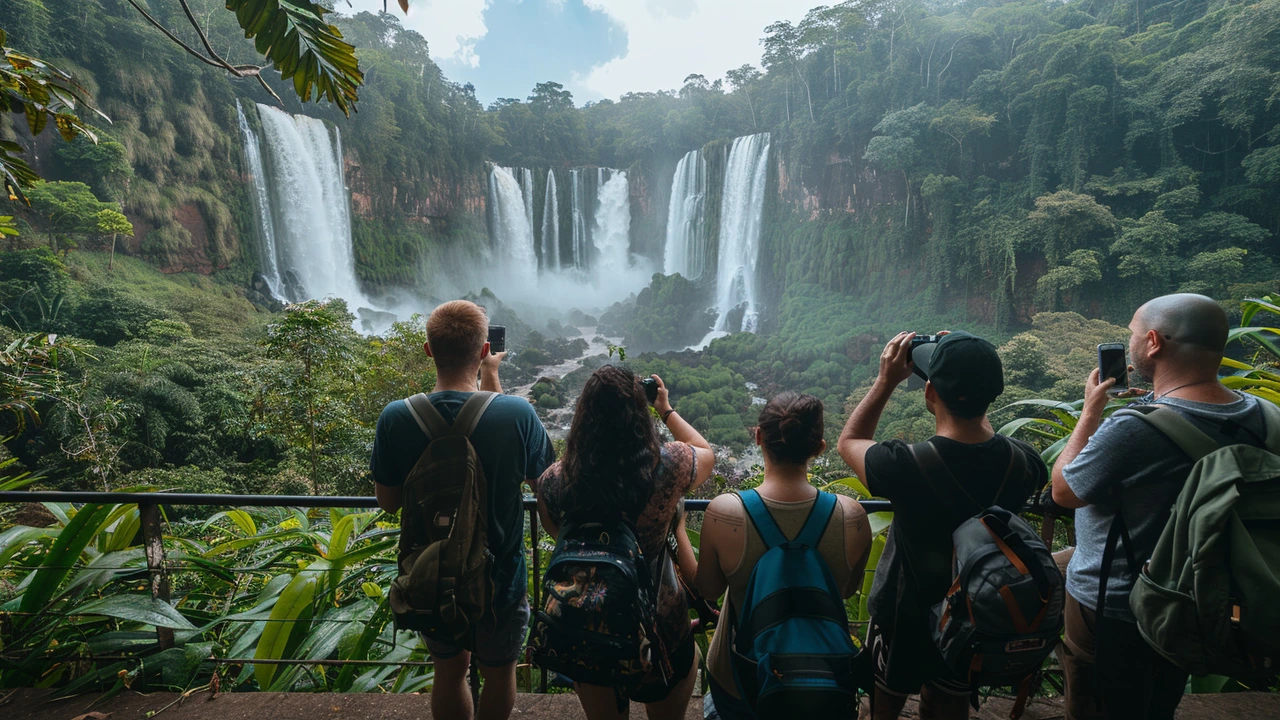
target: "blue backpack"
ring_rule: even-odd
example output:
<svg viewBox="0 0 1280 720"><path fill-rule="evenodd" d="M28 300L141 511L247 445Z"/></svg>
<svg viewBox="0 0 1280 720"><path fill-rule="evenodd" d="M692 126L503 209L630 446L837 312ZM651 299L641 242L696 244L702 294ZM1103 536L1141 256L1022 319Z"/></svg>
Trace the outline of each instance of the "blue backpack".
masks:
<svg viewBox="0 0 1280 720"><path fill-rule="evenodd" d="M831 572L817 548L836 506L836 496L820 492L799 535L789 541L778 527L757 491L752 490L739 494L748 515L767 548L751 573L741 610L733 624L732 661L734 679L740 694L759 718L811 715L815 717L853 717L856 710L857 689L854 677L854 660L858 652L852 641L843 600Z"/></svg>

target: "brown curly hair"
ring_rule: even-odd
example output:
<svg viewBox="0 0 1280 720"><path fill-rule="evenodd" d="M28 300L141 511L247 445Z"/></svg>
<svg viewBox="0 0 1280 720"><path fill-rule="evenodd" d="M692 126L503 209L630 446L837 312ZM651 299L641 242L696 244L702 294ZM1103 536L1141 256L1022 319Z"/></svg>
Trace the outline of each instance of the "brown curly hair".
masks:
<svg viewBox="0 0 1280 720"><path fill-rule="evenodd" d="M637 377L630 369L607 364L596 370L587 381L577 403L562 463L565 484L565 514L586 517L622 517L637 520L653 491L653 473L660 458L660 440L651 416L647 400Z"/></svg>

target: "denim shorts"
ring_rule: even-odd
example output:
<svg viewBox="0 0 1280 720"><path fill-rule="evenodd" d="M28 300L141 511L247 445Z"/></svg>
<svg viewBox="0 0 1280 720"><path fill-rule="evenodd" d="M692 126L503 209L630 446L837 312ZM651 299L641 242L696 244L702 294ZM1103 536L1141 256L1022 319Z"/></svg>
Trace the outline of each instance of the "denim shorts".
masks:
<svg viewBox="0 0 1280 720"><path fill-rule="evenodd" d="M502 667L518 661L525 646L530 614L527 598L522 598L518 604L508 609L488 614L475 629L475 657L478 664L493 668ZM446 660L457 656L465 650L462 646L423 637L432 658L439 660Z"/></svg>

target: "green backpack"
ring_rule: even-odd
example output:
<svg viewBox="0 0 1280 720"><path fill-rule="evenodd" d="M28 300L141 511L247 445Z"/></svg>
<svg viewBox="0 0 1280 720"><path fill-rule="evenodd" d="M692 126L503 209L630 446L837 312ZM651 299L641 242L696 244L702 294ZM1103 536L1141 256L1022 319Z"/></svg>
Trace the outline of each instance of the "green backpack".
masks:
<svg viewBox="0 0 1280 720"><path fill-rule="evenodd" d="M1153 648L1172 663L1194 675L1224 675L1240 679L1272 677L1280 670L1280 454L1280 408L1268 401L1259 401L1266 421L1266 448L1243 444L1221 446L1176 411L1156 404L1119 412L1141 418L1170 438L1195 462L1149 561L1144 565L1130 596L1130 605L1142 635Z"/></svg>
<svg viewBox="0 0 1280 720"><path fill-rule="evenodd" d="M469 438L497 393L476 392L466 401L451 427L423 393L404 401L430 442L404 483L398 568L401 572L391 585L388 599L398 629L419 631L429 638L473 649L473 629L488 609L493 596L490 568L492 557L487 544L488 497L483 468Z"/></svg>

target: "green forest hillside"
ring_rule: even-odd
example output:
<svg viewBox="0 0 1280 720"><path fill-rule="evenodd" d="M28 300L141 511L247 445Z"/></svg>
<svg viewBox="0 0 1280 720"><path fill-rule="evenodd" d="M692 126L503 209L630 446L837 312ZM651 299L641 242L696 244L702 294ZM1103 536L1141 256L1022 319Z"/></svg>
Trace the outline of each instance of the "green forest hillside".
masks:
<svg viewBox="0 0 1280 720"><path fill-rule="evenodd" d="M486 245L486 162L559 171L584 165L624 168L631 174L632 251L654 257L663 247L671 173L682 154L701 148L711 175L708 236L715 237L720 176L732 137L768 131L773 139L760 259L765 291L761 333L717 340L705 354L638 355L693 344L704 334L709 287L661 275L643 293L604 312L599 320L646 364L663 368L720 442L741 443L752 420L750 382L764 395L786 387L817 392L834 414L870 374L877 344L898 328L970 327L1001 342L1039 326L1042 313L1071 311L1119 325L1142 298L1177 289L1201 291L1230 302L1276 290L1280 195L1280 2L847 2L812 10L800 23L762 27L762 65L738 67L713 83L717 68L694 68L679 90L630 94L581 106L552 78L525 97L480 104L472 87L450 82L430 58L426 42L389 13L331 17L355 48L364 74L355 113L299 101L291 86L267 71L265 85L201 64L153 27L126 0L11 0L0 6L8 46L46 58L73 74L111 122L93 117L100 141L62 142L50 131L31 139L19 113L0 117L0 137L15 140L48 182L31 192L31 207L0 200L18 220L8 248L28 252L3 259L5 322L16 332L58 332L109 347L146 336L148 321L182 321L203 341L201 325L155 282L121 282L122 272L212 275L214 292L239 301L244 320L223 331L242 338L250 366L279 307L259 292L257 241L235 104L275 104L321 117L341 130L352 205L356 275L370 293L429 287L442 259ZM262 61L220 1L191 2L210 39L233 62ZM130 469L188 465L162 433L145 436L154 453L134 456ZM189 44L198 43L177 3L154 2L151 16ZM285 456L272 449L228 468L275 477ZM88 320L99 308L127 309L105 335ZM343 474L357 473L361 439L345 438ZM130 228L99 219L112 208L122 210ZM1050 391L1058 380L1025 386Z"/></svg>

